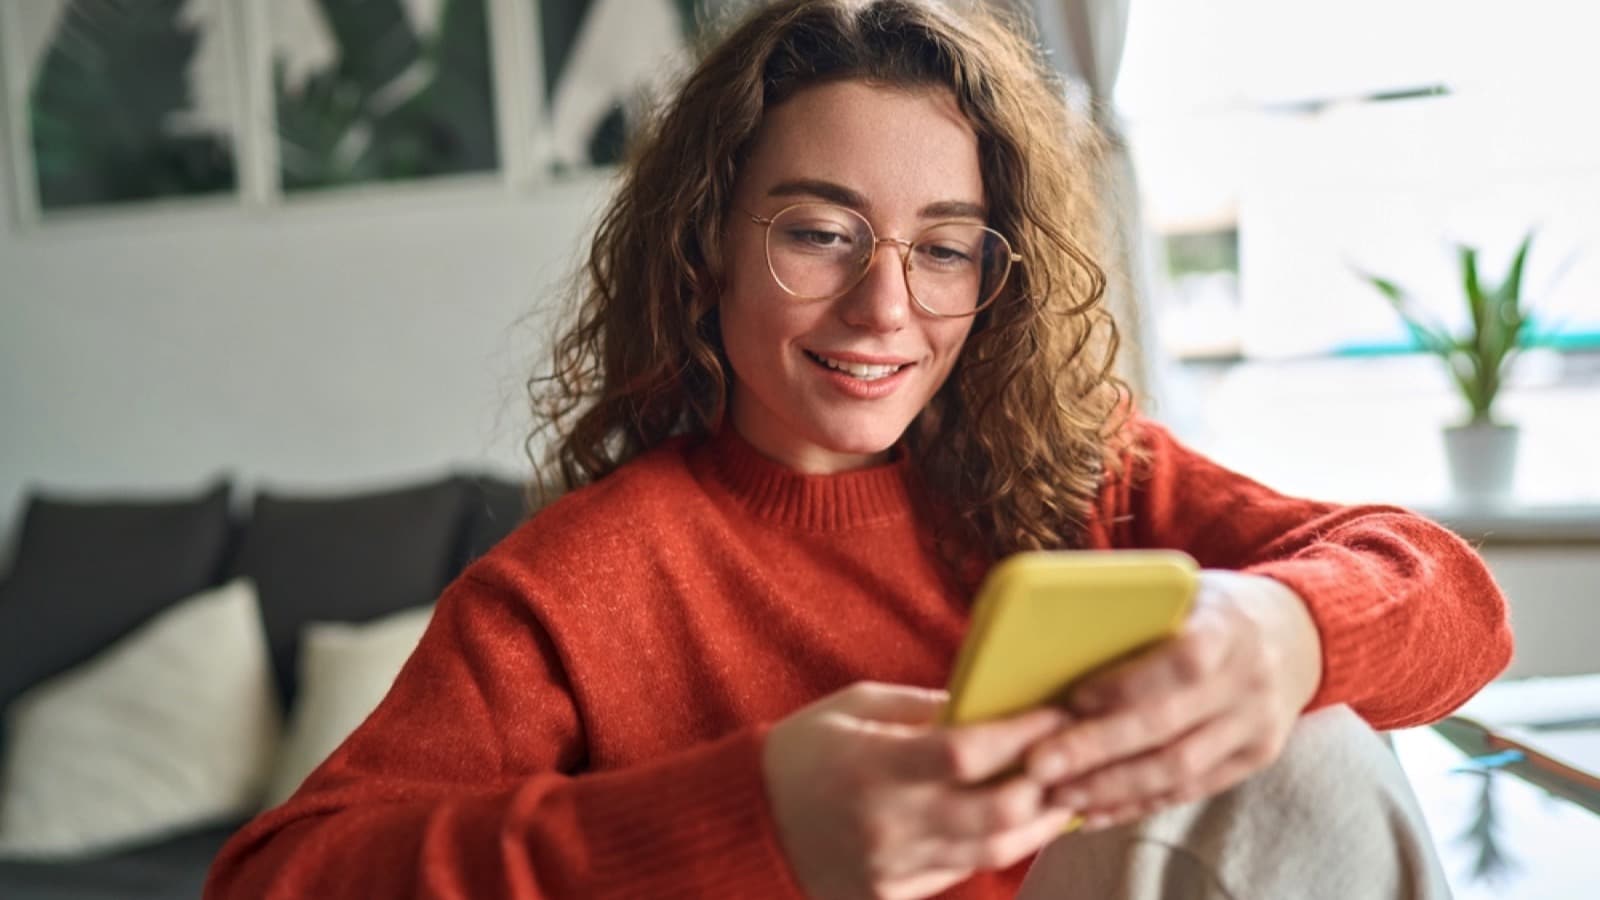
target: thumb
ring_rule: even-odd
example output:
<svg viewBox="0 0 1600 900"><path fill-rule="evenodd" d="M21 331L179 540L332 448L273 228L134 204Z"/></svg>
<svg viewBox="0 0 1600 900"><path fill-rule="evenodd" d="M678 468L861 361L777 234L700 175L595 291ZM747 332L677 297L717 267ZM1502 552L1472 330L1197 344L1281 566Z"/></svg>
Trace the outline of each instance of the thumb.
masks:
<svg viewBox="0 0 1600 900"><path fill-rule="evenodd" d="M829 704L831 711L845 714L858 719L881 724L917 726L932 724L938 719L948 699L947 691L864 681L854 684L834 695Z"/></svg>
<svg viewBox="0 0 1600 900"><path fill-rule="evenodd" d="M1017 766L1028 749L1039 740L1059 730L1066 723L1066 717L1060 709L1047 707L1029 711L1008 718L970 725L925 730L919 733L896 736L882 735L892 746L892 767L901 778L914 781L934 780L970 784L980 783Z"/></svg>

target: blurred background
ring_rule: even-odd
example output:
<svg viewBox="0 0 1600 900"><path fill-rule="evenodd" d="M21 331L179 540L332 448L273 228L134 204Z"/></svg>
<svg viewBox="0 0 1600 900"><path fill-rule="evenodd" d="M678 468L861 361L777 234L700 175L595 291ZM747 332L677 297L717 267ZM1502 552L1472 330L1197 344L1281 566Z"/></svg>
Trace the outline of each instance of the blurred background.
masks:
<svg viewBox="0 0 1600 900"><path fill-rule="evenodd" d="M5 219L0 244L6 438L0 464L0 509L12 510L28 480L82 485L181 482L215 469L288 480L363 479L467 459L520 471L520 379L541 361L553 285L571 268L632 120L687 59L698 24L721 9L691 0L284 0L270 3L235 0L5 0L3 10ZM1600 66L1580 45L1597 23L1586 3L1531 0L1510 13L1489 2L1361 0L1311 12L1253 0L1051 3L1033 9L1053 56L1129 149L1136 177L1109 184L1133 250L1119 310L1144 354L1137 364L1149 408L1214 453L1290 491L1442 507L1454 501L1438 429L1465 415L1444 367L1428 357L1365 272L1401 283L1442 327L1467 325L1454 244L1478 247L1485 278L1505 274L1523 236L1534 235L1522 280L1528 350L1511 369L1499 416L1524 426L1514 494L1522 504L1600 503L1600 483L1580 411L1600 412L1593 362L1600 340L1600 124L1585 114ZM1074 15L1106 46L1077 53Z"/></svg>
<svg viewBox="0 0 1600 900"><path fill-rule="evenodd" d="M0 0L0 573L16 545L30 491L85 498L178 495L225 475L238 491L351 492L468 470L526 477L524 379L546 364L556 293L578 259L630 131L653 98L689 62L697 33L737 0ZM1359 0L1311 6L1259 0L1035 0L1021 5L1068 82L1070 99L1099 121L1118 149L1104 185L1114 233L1112 302L1139 351L1125 362L1150 412L1216 458L1288 493L1408 505L1443 520L1482 548L1511 597L1519 635L1516 677L1600 672L1600 450L1600 120L1591 113L1600 79L1600 7L1575 0ZM1454 434L1471 420L1485 380L1495 383L1469 437Z"/></svg>

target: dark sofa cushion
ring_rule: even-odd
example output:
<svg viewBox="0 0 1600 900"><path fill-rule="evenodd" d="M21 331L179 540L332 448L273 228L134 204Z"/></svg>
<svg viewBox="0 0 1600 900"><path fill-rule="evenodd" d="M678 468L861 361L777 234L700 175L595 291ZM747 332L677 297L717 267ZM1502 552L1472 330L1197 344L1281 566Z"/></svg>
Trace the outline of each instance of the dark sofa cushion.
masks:
<svg viewBox="0 0 1600 900"><path fill-rule="evenodd" d="M256 584L281 696L287 707L294 695L298 643L302 629L310 621L365 622L397 611L433 602L452 576L465 515L465 489L457 478L402 489L336 497L295 497L258 493L250 520L241 537L228 574L252 577Z"/></svg>
<svg viewBox="0 0 1600 900"><path fill-rule="evenodd" d="M206 874L214 857L242 822L227 822L185 833L150 844L68 862L33 862L0 860L0 898L7 900L193 900L200 897Z"/></svg>
<svg viewBox="0 0 1600 900"><path fill-rule="evenodd" d="M40 681L86 660L163 609L214 584L223 561L229 533L229 485L220 480L199 496L165 500L138 499L70 500L32 494L25 507L12 573L0 588L0 706Z"/></svg>
<svg viewBox="0 0 1600 900"><path fill-rule="evenodd" d="M489 475L462 475L466 499L467 520L457 554L456 566L458 570L485 554L520 525L530 515L526 485Z"/></svg>

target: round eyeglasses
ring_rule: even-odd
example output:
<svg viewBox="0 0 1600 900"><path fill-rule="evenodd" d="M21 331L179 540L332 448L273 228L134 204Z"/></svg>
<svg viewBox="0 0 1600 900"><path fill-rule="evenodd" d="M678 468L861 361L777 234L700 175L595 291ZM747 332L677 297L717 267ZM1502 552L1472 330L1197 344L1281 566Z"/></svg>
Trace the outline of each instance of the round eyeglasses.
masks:
<svg viewBox="0 0 1600 900"><path fill-rule="evenodd" d="M766 227L765 252L772 276L787 293L804 300L832 300L848 292L866 276L880 244L891 243L899 250L908 290L917 306L930 316L956 318L974 315L998 298L1013 264L1021 260L1004 236L990 228L973 223L955 221L932 224L910 241L892 237L878 238L865 216L845 207L822 203L802 203L788 206L768 218L746 213L755 223Z"/></svg>

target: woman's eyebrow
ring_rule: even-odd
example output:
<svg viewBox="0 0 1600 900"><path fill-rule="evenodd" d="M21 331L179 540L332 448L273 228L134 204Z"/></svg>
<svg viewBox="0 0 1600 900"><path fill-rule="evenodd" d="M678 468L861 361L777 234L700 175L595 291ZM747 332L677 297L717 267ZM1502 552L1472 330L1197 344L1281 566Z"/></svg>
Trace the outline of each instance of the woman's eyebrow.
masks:
<svg viewBox="0 0 1600 900"><path fill-rule="evenodd" d="M870 210L871 204L865 196L856 190L834 182L818 179L792 179L777 183L766 194L773 197L812 196L862 212ZM961 218L986 219L986 211L982 205L966 201L945 200L926 205L918 212L921 218L940 219Z"/></svg>
<svg viewBox="0 0 1600 900"><path fill-rule="evenodd" d="M954 218L972 218L982 220L987 219L986 211L981 205L964 201L939 201L923 207L919 212L919 216L923 218L949 219Z"/></svg>
<svg viewBox="0 0 1600 900"><path fill-rule="evenodd" d="M768 196L778 197L793 196L813 196L863 212L871 207L864 194L836 183L817 179L794 179L778 183L768 191Z"/></svg>

